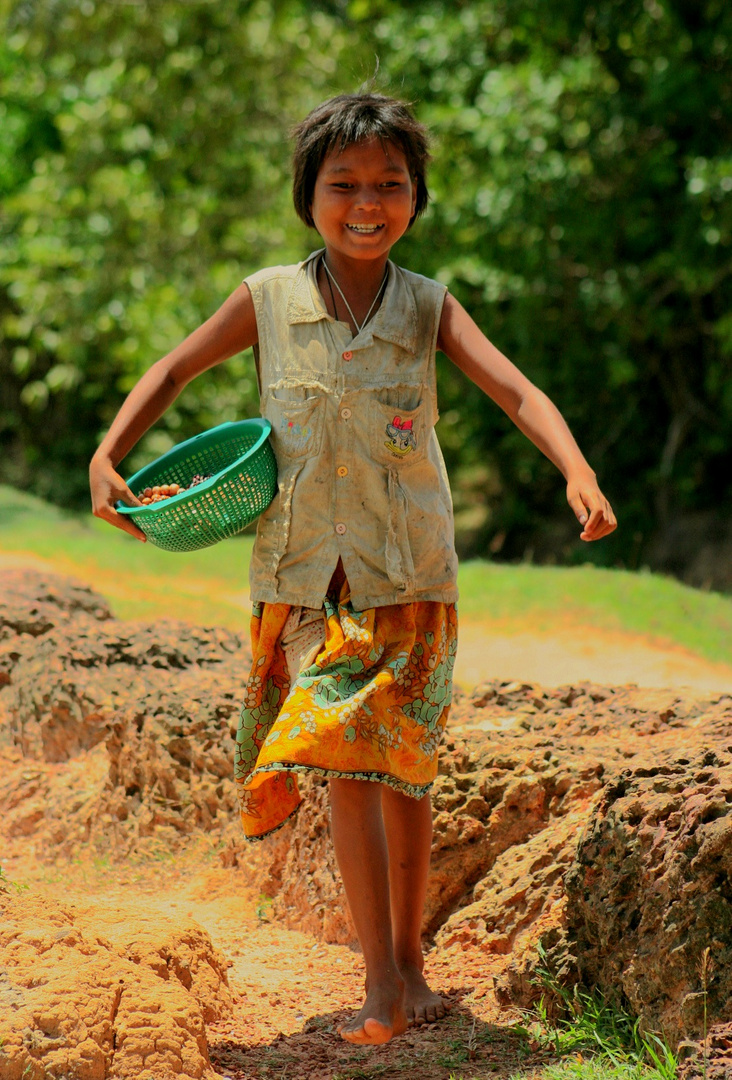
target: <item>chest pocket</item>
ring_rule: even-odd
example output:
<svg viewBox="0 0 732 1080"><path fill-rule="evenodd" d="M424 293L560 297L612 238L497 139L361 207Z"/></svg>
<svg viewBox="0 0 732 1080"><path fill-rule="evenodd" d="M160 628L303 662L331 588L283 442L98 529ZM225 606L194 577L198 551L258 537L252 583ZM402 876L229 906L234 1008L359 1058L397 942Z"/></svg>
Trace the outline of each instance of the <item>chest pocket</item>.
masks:
<svg viewBox="0 0 732 1080"><path fill-rule="evenodd" d="M289 397L280 397L271 392L265 413L272 426L272 440L277 458L292 461L310 458L319 452L322 439L324 408L324 399L322 395L305 396L294 400ZM276 394L284 394L288 392L279 390Z"/></svg>
<svg viewBox="0 0 732 1080"><path fill-rule="evenodd" d="M431 429L428 401L424 400L415 409L404 409L372 399L370 403L369 418L369 440L372 457L375 461L389 468L405 468L424 457Z"/></svg>

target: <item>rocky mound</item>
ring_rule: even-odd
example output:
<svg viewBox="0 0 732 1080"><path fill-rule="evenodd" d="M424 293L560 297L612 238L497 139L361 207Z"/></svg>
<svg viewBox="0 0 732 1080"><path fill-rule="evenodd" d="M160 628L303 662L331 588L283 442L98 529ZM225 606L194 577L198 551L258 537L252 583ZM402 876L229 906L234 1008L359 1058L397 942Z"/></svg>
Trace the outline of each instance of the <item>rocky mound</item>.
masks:
<svg viewBox="0 0 732 1080"><path fill-rule="evenodd" d="M4 675L0 706L0 741L9 764L0 783L0 804L6 811L7 834L31 836L50 842L52 855L72 855L80 843L129 852L155 832L173 848L195 828L219 828L233 813L236 802L231 773L236 725L251 652L237 636L220 628L204 628L167 620L150 624L120 622L112 618L104 599L79 582L29 571L4 571L0 576L0 627Z"/></svg>
<svg viewBox="0 0 732 1080"><path fill-rule="evenodd" d="M95 906L89 911L0 889L0 953L3 963L0 981L0 1074L4 1080L65 1080L72 1076L80 1080L137 1080L144 1075L163 1077L181 1076L211 1080L217 1075L210 1066L204 1024L227 1015L232 1007L226 976L226 961L213 947L207 933L189 919L173 929L167 922L139 915L135 908Z"/></svg>
<svg viewBox="0 0 732 1080"><path fill-rule="evenodd" d="M498 1000L526 1005L536 999L537 943L546 949L560 978L580 978L620 995L651 1026L662 1026L672 1041L699 1035L699 952L709 947L715 973L706 991L709 1024L728 1022L729 976L732 935L729 848L732 796L730 785L732 696L693 697L676 693L584 684L551 690L530 684L492 682L456 699L434 791L435 830L425 929L446 965L462 971L467 961L493 973ZM354 940L329 838L327 786L317 779L302 783L306 799L296 820L260 845L247 846L240 836L231 770L234 731L249 657L243 642L224 631L172 623L126 624L112 619L104 601L83 586L27 574L0 592L0 623L7 684L0 692L0 747L5 746L0 801L7 835L34 846L38 859L73 854L82 844L123 855L157 839L173 850L201 830L219 836L223 858L273 899L272 914L290 927L307 930L335 943Z"/></svg>
<svg viewBox="0 0 732 1080"><path fill-rule="evenodd" d="M84 615L92 621L102 622L112 617L106 601L82 582L72 579L30 570L5 570L0 575L0 687L10 684L15 666L24 654L32 655L35 650L36 639L53 630L63 630L74 619Z"/></svg>
<svg viewBox="0 0 732 1080"><path fill-rule="evenodd" d="M705 726L705 741L715 747L671 754L652 763L631 766L607 784L585 828L566 882L568 940L581 980L610 992L621 990L633 1009L659 1030L702 1034L705 1013L721 1021L732 1022L732 727L722 720ZM709 948L708 974L702 974L704 951Z"/></svg>
<svg viewBox="0 0 732 1080"><path fill-rule="evenodd" d="M732 1023L713 1024L704 1041L684 1040L679 1047L679 1055L681 1061L676 1080L698 1080L702 1077L706 1080L729 1080L732 1075Z"/></svg>

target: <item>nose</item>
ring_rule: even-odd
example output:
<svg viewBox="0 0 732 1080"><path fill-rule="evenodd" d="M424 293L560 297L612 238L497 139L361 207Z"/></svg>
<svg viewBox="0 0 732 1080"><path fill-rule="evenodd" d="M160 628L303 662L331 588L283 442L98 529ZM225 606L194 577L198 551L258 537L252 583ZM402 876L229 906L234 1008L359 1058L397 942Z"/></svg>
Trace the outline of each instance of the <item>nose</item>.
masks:
<svg viewBox="0 0 732 1080"><path fill-rule="evenodd" d="M358 189L355 205L357 209L372 209L380 206L380 196L378 188L370 186L364 186Z"/></svg>

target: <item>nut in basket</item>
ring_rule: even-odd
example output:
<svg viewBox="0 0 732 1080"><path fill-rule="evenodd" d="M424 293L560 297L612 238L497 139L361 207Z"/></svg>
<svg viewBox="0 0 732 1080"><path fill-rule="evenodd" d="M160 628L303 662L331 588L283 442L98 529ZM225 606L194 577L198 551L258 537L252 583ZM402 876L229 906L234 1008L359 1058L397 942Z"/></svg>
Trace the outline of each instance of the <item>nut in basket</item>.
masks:
<svg viewBox="0 0 732 1080"><path fill-rule="evenodd" d="M259 418L218 425L180 444L132 476L126 483L139 499L146 488L179 487L178 491L148 505L129 507L119 502L117 510L131 518L153 544L169 551L190 551L209 546L240 532L269 505L277 489L277 464L269 439L271 427L268 421Z"/></svg>

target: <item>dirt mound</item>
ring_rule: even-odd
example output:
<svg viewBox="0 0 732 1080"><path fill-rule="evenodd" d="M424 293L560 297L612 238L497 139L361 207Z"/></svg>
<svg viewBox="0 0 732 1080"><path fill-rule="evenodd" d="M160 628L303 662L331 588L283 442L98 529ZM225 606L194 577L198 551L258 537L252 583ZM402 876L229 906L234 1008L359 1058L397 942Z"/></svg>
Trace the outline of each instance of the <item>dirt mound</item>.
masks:
<svg viewBox="0 0 732 1080"><path fill-rule="evenodd" d="M0 803L7 812L8 835L33 835L42 858L45 840L51 842L53 854L73 855L80 844L94 843L101 850L131 851L154 832L174 848L192 829L218 827L233 813L236 803L231 767L242 689L251 659L248 647L230 631L175 622L125 623L113 619L103 600L79 584L32 571L0 573L0 625L5 636L6 676L0 702L0 746L5 746L8 765L0 782Z"/></svg>
<svg viewBox="0 0 732 1080"><path fill-rule="evenodd" d="M40 1080L46 1078L93 1080L180 1076L213 1080L205 1034L205 1022L220 1019L232 1010L226 976L226 961L213 947L207 933L190 921L173 929L163 920L142 917L132 908L105 909L96 904L87 911L48 900L17 895L0 890L0 950L4 959L0 989L0 1073L5 1080Z"/></svg>
<svg viewBox="0 0 732 1080"><path fill-rule="evenodd" d="M81 581L26 569L3 570L0 576L2 587L0 593L0 688L11 683L13 670L21 656L34 653L35 639L55 629L63 630L71 620L83 615L97 622L112 618L107 602Z"/></svg>
<svg viewBox="0 0 732 1080"><path fill-rule="evenodd" d="M730 967L732 928L728 847L732 802L729 774L732 697L582 684L551 689L528 683L494 681L457 696L434 790L435 830L424 933L433 940L432 971L491 973L499 1002L527 1005L536 999L537 943L543 944L561 978L581 977L616 990L651 1024L663 1023L671 1040L698 1033L699 989L692 970L699 951L709 946L716 970ZM121 858L154 843L178 851L203 833L219 836L223 864L240 870L248 885L272 897L271 916L283 924L337 944L354 940L329 836L327 785L316 778L301 782L306 798L295 820L260 845L246 845L241 837L231 774L236 721L250 654L241 640L226 631L174 623L126 624L112 619L100 598L81 587L26 576L1 613L9 676L0 694L0 748L4 745L0 805L9 842L22 842L39 860L74 855L84 847ZM709 1024L727 1021L728 980L717 975L707 994ZM687 931L695 911L703 912L696 933ZM38 609L38 594L59 596ZM714 757L700 764L700 747ZM24 616L22 586L30 590Z"/></svg>
<svg viewBox="0 0 732 1080"><path fill-rule="evenodd" d="M701 1035L706 1013L720 1021L732 1022L732 730L720 721L705 725L705 742L710 749L671 754L650 764L632 765L606 786L585 828L566 881L568 938L582 981L608 993L622 989L634 1012L656 1029ZM705 948L710 947L711 965L706 987L702 989L700 967Z"/></svg>
<svg viewBox="0 0 732 1080"><path fill-rule="evenodd" d="M3 591L0 606L0 627L7 628L8 633L28 634L35 637L79 614L87 615L100 622L113 617L106 599L90 588L86 583L70 577L45 573L30 569L3 569L2 576Z"/></svg>

